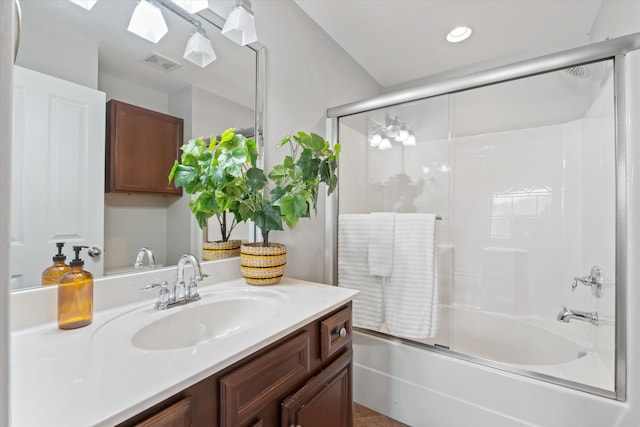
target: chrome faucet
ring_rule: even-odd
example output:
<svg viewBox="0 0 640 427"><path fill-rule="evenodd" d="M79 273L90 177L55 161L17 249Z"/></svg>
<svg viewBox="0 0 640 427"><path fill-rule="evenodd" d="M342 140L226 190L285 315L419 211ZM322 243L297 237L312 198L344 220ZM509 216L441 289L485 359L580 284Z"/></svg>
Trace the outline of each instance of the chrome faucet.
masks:
<svg viewBox="0 0 640 427"><path fill-rule="evenodd" d="M183 299L191 301L200 299L197 289L197 283L198 283L208 276L202 273L200 264L196 257L191 254L183 254L178 262L177 269L177 276L172 288L170 291L170 300L179 301ZM187 263L191 264L194 270L189 282L189 286L185 286L184 275L184 269Z"/></svg>
<svg viewBox="0 0 640 427"><path fill-rule="evenodd" d="M562 322L567 323L572 319L588 322L596 326L598 325L599 321L597 312L587 312L576 310L571 309L567 309L567 307L563 307L563 309L559 312L557 316L557 320Z"/></svg>
<svg viewBox="0 0 640 427"><path fill-rule="evenodd" d="M147 247L144 247L139 250L134 264L134 269L138 269L142 268L145 254L146 253L149 265L152 269L156 267L155 259L151 249Z"/></svg>
<svg viewBox="0 0 640 427"><path fill-rule="evenodd" d="M208 276L202 273L200 264L196 257L190 254L183 254L178 262L176 279L170 288L166 281L149 284L140 289L144 291L160 288L160 292L154 307L158 310L163 310L178 305L186 304L186 303L199 300L200 298L196 284ZM184 280L184 269L187 264L191 264L194 270L187 287Z"/></svg>

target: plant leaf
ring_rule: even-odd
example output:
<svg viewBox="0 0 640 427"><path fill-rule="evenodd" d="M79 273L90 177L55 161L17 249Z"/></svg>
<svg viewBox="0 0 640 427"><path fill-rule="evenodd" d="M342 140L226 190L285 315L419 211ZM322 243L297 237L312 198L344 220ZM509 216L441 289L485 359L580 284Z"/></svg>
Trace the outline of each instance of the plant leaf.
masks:
<svg viewBox="0 0 640 427"><path fill-rule="evenodd" d="M301 217L309 217L309 209L308 204L305 198L301 196L286 195L281 199L280 206L280 210L289 228L293 229Z"/></svg>
<svg viewBox="0 0 640 427"><path fill-rule="evenodd" d="M247 171L246 176L246 181L247 185L251 191L258 191L262 190L267 183L267 179L262 169L256 167L252 167Z"/></svg>
<svg viewBox="0 0 640 427"><path fill-rule="evenodd" d="M172 175L175 180L176 186L183 187L192 182L196 177L196 169L192 166L188 166L176 164L172 170Z"/></svg>
<svg viewBox="0 0 640 427"><path fill-rule="evenodd" d="M275 187L270 191L271 203L272 205L276 206L280 205L281 199L283 197L287 194L286 190L280 187Z"/></svg>
<svg viewBox="0 0 640 427"><path fill-rule="evenodd" d="M268 232L274 230L283 230L282 223L282 218L280 212L278 208L270 205L265 205L262 210L255 212L253 216L253 220L262 232Z"/></svg>

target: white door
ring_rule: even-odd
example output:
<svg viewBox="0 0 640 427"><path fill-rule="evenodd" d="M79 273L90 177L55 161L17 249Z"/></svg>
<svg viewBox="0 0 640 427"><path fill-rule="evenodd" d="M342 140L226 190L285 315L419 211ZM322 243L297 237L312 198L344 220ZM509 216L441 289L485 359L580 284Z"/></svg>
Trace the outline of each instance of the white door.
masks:
<svg viewBox="0 0 640 427"><path fill-rule="evenodd" d="M18 289L40 285L42 271L52 263L52 258L56 251L56 242L65 242L64 252L68 263L73 257L72 245L81 245L103 249L104 236L105 93L24 68L16 66L14 70L14 119L12 184L11 257L12 289ZM89 257L85 248L82 257L85 261L85 269L100 277L103 272L103 256Z"/></svg>

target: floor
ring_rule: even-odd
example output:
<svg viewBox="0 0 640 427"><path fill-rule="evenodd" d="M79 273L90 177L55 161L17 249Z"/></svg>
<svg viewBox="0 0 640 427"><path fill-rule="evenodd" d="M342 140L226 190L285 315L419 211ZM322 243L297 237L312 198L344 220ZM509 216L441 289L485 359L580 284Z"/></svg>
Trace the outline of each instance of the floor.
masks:
<svg viewBox="0 0 640 427"><path fill-rule="evenodd" d="M408 426L385 416L361 405L354 403L353 410L354 422L353 427L408 427Z"/></svg>

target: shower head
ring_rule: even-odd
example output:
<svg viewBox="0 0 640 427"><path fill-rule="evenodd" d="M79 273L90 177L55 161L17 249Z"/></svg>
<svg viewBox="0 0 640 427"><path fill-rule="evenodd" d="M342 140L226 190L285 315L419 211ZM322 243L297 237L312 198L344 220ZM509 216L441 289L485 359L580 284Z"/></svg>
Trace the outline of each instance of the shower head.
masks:
<svg viewBox="0 0 640 427"><path fill-rule="evenodd" d="M590 73L588 68L585 66L574 66L563 70L567 73L573 77L584 79L589 77Z"/></svg>

